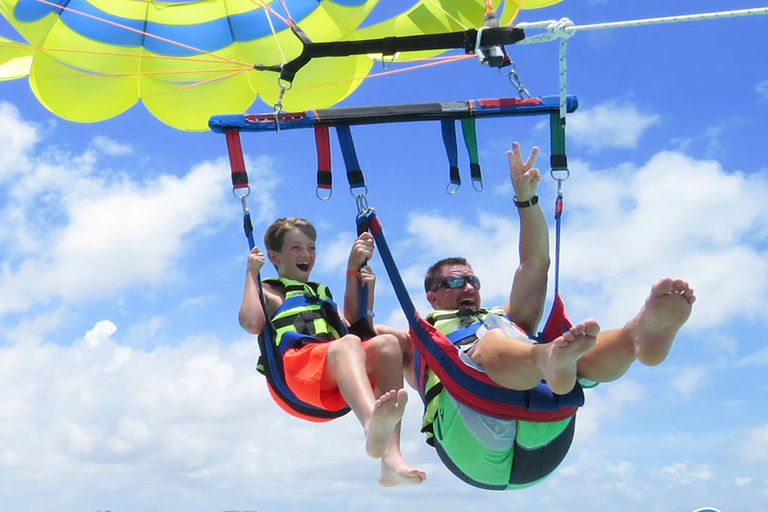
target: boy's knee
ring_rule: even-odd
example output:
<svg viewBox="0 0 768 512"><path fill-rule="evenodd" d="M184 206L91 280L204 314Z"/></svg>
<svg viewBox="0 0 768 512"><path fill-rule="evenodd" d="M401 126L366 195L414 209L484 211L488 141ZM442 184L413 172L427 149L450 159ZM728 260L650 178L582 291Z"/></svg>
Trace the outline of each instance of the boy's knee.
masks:
<svg viewBox="0 0 768 512"><path fill-rule="evenodd" d="M328 357L333 359L343 355L364 355L364 353L360 338L352 334L348 334L340 338L332 341L328 350Z"/></svg>

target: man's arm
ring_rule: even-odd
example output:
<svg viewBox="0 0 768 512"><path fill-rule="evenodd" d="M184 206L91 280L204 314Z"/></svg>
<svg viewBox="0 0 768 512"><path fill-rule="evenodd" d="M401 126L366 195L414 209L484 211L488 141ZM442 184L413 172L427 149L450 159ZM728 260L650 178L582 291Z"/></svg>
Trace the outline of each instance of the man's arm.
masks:
<svg viewBox="0 0 768 512"><path fill-rule="evenodd" d="M530 334L534 334L542 317L547 290L547 278L550 261L549 252L548 227L541 207L537 204L518 208L520 223L519 256L520 263L515 274L509 300L503 308L511 320ZM534 147L528 160L524 163L519 143L513 142L513 151L507 151L510 168L510 173L515 194L515 199L518 203L530 201L536 196L536 192L541 176L539 170L533 167L538 153L538 148Z"/></svg>

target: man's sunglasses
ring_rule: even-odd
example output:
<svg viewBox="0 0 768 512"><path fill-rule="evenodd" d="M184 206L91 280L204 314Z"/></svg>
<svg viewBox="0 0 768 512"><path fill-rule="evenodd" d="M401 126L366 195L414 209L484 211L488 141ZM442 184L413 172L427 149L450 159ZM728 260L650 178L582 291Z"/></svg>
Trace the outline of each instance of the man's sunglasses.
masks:
<svg viewBox="0 0 768 512"><path fill-rule="evenodd" d="M437 284L433 289L434 292L441 288L452 289L463 288L468 281L476 290L480 290L481 286L479 278L474 275L469 276L457 275L448 277Z"/></svg>

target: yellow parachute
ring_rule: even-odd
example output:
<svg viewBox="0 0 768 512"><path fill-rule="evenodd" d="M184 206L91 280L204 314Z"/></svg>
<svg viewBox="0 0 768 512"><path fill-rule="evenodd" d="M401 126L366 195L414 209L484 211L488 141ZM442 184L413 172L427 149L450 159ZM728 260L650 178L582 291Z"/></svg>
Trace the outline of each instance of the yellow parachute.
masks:
<svg viewBox="0 0 768 512"><path fill-rule="evenodd" d="M486 8L499 8L500 0L429 0L401 2L407 10L384 21L360 29L379 0L205 0L187 1L139 0L0 0L0 12L27 42L23 43L0 38L0 80L26 77L39 101L56 115L76 122L96 122L119 115L140 100L155 117L174 127L187 130L204 130L212 114L245 112L259 95L267 104L275 104L281 90L274 73L254 70L254 64L278 65L299 56L303 46L288 25L294 22L314 41L354 40L459 31L482 26ZM289 111L330 107L354 91L371 69L375 59L366 55L311 60L296 76L291 91L283 97L282 106ZM499 16L501 23L510 23L520 8L541 8L563 0L506 0ZM425 52L413 52L398 59L403 60L426 56Z"/></svg>

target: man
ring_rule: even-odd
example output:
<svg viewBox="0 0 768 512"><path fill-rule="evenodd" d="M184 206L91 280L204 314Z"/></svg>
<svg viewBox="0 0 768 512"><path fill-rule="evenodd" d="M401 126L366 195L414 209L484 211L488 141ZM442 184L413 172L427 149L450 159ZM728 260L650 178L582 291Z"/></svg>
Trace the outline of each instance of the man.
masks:
<svg viewBox="0 0 768 512"><path fill-rule="evenodd" d="M520 221L519 264L513 280L509 301L499 308L481 311L480 282L464 258L450 258L439 261L426 272L425 285L428 300L435 310L426 318L445 335L467 325L479 324L476 339L464 340L457 348L464 364L484 373L499 386L520 391L530 390L544 379L553 392L561 395L571 391L579 378L586 386L618 379L637 360L647 365L658 365L665 359L677 332L689 316L695 299L694 292L685 281L664 278L656 282L641 311L622 328L601 332L598 323L591 319L578 324L550 343L532 344L527 333L534 333L542 317L547 287L547 274L550 262L547 224L535 194L541 175L533 166L539 149L535 148L524 163L517 142L507 153ZM432 373L428 380L435 393L426 392L427 404L422 430L433 436L428 442L434 445L446 466L460 478L473 485L489 489L513 489L529 486L546 478L565 457L573 436L574 418L546 423L500 419L480 413L454 399L448 391L434 386L436 378ZM401 332L397 335L404 347L406 379L415 387L409 337Z"/></svg>

